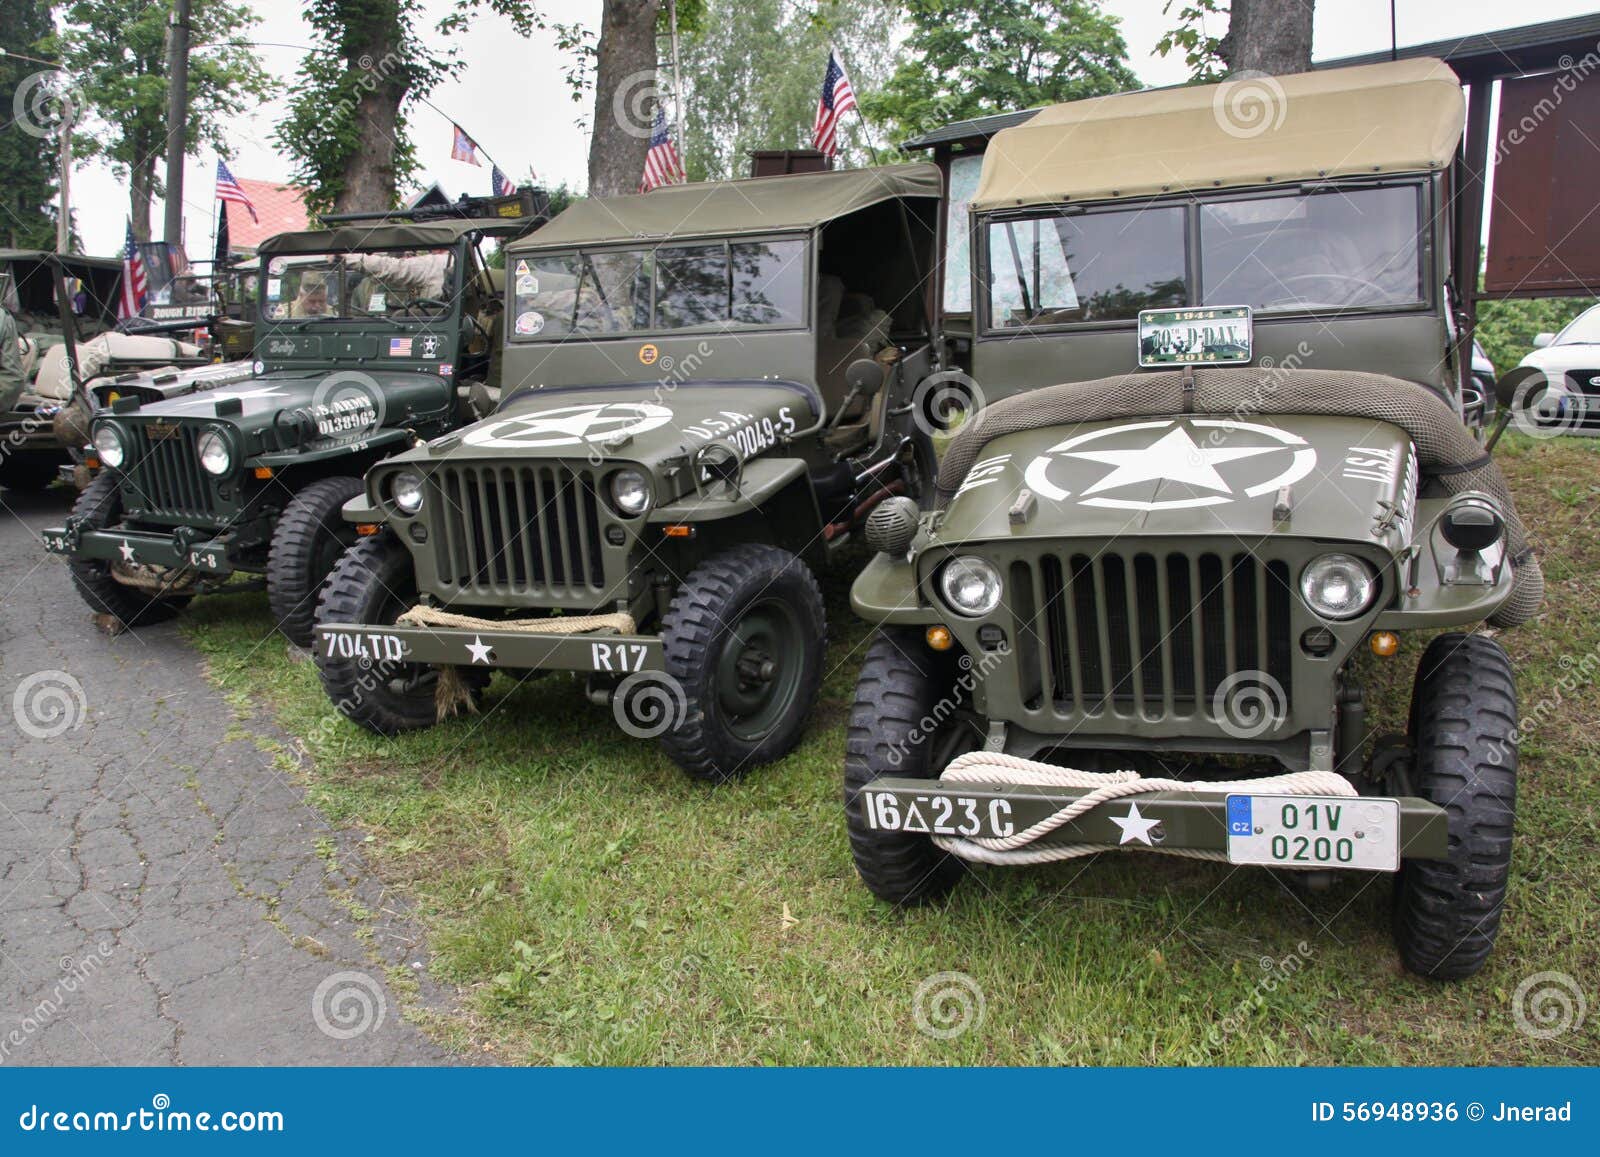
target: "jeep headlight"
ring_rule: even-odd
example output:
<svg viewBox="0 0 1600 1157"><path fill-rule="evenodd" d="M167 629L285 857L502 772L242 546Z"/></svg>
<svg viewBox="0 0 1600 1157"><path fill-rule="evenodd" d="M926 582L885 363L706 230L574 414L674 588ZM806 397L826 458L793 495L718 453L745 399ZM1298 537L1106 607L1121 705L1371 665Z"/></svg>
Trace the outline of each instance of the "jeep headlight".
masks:
<svg viewBox="0 0 1600 1157"><path fill-rule="evenodd" d="M111 424L101 424L93 433L93 445L102 464L113 469L121 468L126 459L126 444L120 430Z"/></svg>
<svg viewBox="0 0 1600 1157"><path fill-rule="evenodd" d="M424 503L424 481L420 474L408 469L394 474L390 482L390 495L396 507L406 515L415 515Z"/></svg>
<svg viewBox="0 0 1600 1157"><path fill-rule="evenodd" d="M206 430L197 440L197 452L202 469L215 476L224 476L230 473L233 465L231 449L225 436L218 430Z"/></svg>
<svg viewBox="0 0 1600 1157"><path fill-rule="evenodd" d="M1345 620L1357 617L1370 607L1378 591L1377 577L1368 563L1350 554L1333 553L1319 556L1306 566L1301 577L1301 593L1307 604L1321 617L1332 620Z"/></svg>
<svg viewBox="0 0 1600 1157"><path fill-rule="evenodd" d="M649 480L642 471L630 468L617 471L610 480L610 492L612 500L618 511L626 516L635 517L642 514L648 509L651 499Z"/></svg>
<svg viewBox="0 0 1600 1157"><path fill-rule="evenodd" d="M946 602L952 609L965 616L978 617L991 613L999 606L1004 586L999 572L989 561L973 556L961 556L952 560L944 566L940 576L940 588Z"/></svg>

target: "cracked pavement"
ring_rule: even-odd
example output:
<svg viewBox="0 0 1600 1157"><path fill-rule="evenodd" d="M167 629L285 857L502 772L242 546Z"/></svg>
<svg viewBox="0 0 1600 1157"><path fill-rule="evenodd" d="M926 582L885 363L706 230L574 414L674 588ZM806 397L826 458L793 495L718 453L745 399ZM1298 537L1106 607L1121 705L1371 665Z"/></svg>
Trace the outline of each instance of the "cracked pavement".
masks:
<svg viewBox="0 0 1600 1157"><path fill-rule="evenodd" d="M200 662L173 622L107 638L71 585L64 559L45 555L36 533L66 515L73 495L59 486L43 496L0 491L0 861L0 1065L378 1065L443 1063L452 1058L404 1019L383 970L427 959L425 948L377 881L367 877L357 840L322 820L256 739L288 740L262 719L240 719L202 674ZM444 1003L418 972L425 1002ZM358 904L373 914L358 924L345 905Z"/></svg>

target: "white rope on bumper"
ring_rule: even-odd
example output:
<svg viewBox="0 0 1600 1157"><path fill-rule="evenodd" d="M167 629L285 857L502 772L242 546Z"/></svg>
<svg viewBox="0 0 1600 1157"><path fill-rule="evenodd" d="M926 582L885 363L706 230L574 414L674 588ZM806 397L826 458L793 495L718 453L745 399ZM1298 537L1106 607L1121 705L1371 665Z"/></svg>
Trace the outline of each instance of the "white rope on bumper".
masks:
<svg viewBox="0 0 1600 1157"><path fill-rule="evenodd" d="M608 630L620 634L632 634L636 629L636 622L630 614L618 613L581 616L557 616L528 619L487 619L439 609L418 604L397 617L397 624L432 627L534 634L578 634Z"/></svg>
<svg viewBox="0 0 1600 1157"><path fill-rule="evenodd" d="M998 752L977 751L958 757L942 772L941 781L968 783L1013 783L1028 786L1088 789L1081 797L1023 831L1004 838L933 837L936 846L963 859L1001 865L1045 863L1107 851L1137 849L1208 860L1227 861L1226 852L1206 849L1168 848L1158 845L1056 844L1034 847L1037 840L1099 805L1128 796L1160 791L1302 795L1357 796L1356 788L1344 777L1329 771L1305 771L1237 781L1187 781L1159 778L1143 778L1131 771L1099 773L1064 768Z"/></svg>

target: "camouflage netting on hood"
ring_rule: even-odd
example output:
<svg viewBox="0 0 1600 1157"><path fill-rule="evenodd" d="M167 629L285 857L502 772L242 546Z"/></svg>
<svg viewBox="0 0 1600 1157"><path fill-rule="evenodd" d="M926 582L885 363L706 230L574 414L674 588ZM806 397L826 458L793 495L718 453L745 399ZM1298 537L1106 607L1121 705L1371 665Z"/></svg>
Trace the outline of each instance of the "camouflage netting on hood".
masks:
<svg viewBox="0 0 1600 1157"><path fill-rule="evenodd" d="M1423 475L1451 494L1480 490L1498 500L1506 517L1508 554L1516 571L1512 594L1488 621L1499 627L1517 626L1535 616L1543 601L1544 579L1501 471L1441 396L1422 385L1383 375L1346 371L1284 370L1244 367L1195 369L1192 404L1185 406L1182 371L1145 372L1059 385L1016 394L981 410L952 440L939 470L936 498L939 508L946 506L986 444L999 437L1031 429L1120 418L1192 413L1216 417L1249 417L1262 414L1338 415L1371 418L1404 429L1414 443Z"/></svg>

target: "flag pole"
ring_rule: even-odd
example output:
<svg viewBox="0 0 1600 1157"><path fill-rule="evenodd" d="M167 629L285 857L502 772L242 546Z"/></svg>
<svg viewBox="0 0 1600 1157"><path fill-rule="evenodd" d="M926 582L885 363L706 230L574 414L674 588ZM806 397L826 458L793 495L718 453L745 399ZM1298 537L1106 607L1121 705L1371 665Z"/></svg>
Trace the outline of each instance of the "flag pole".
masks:
<svg viewBox="0 0 1600 1157"><path fill-rule="evenodd" d="M676 0L668 0L673 76L674 124L677 137L680 162L686 173L687 164L686 160L687 156L684 142L681 103L681 81L679 47L679 36L676 5Z"/></svg>
<svg viewBox="0 0 1600 1157"><path fill-rule="evenodd" d="M218 221L217 206L220 201L216 187L216 171L214 167L214 192L211 206L212 210L212 231L210 249L212 256L212 273L214 278L217 272L216 254L218 235ZM219 153L219 163L221 158Z"/></svg>

